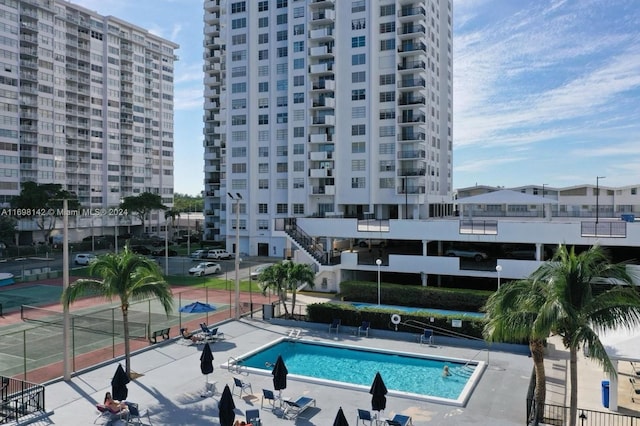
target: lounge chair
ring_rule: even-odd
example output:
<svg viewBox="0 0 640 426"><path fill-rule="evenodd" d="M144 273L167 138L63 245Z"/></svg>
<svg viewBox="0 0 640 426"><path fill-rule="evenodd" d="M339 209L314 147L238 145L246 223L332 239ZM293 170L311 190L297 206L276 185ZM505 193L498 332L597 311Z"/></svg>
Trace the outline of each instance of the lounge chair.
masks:
<svg viewBox="0 0 640 426"><path fill-rule="evenodd" d="M132 424L142 425L142 417L147 417L148 423L151 424L150 415L149 411L145 410L141 412L137 403L129 402L125 402L128 408L129 412L128 420L127 421L127 425Z"/></svg>
<svg viewBox="0 0 640 426"><path fill-rule="evenodd" d="M263 405L265 400L269 401L269 402L272 407L272 409L275 409L276 399L276 398L273 391L267 389L263 389L263 395L261 401L261 408L263 408Z"/></svg>
<svg viewBox="0 0 640 426"><path fill-rule="evenodd" d="M363 422L368 421L370 426L374 425L373 424L373 419L370 411L361 409L357 409L358 415L356 424L359 425L361 420Z"/></svg>
<svg viewBox="0 0 640 426"><path fill-rule="evenodd" d="M410 416L403 415L399 414L397 414L392 419L385 420L389 426L412 426L412 420Z"/></svg>
<svg viewBox="0 0 640 426"><path fill-rule="evenodd" d="M96 404L96 408L99 412L99 415L95 418L93 423L96 424L100 420L104 420L104 424L114 422L118 420L128 420L129 411L125 410L114 410L108 407L103 404Z"/></svg>
<svg viewBox="0 0 640 426"><path fill-rule="evenodd" d="M246 422L251 425L255 426L260 424L260 414L259 410L255 409L250 409L252 410L246 410Z"/></svg>
<svg viewBox="0 0 640 426"><path fill-rule="evenodd" d="M329 328L329 332L330 334L333 330L336 334L338 334L341 321L340 319L333 319L333 320Z"/></svg>
<svg viewBox="0 0 640 426"><path fill-rule="evenodd" d="M367 338L369 333L370 323L367 321L362 321L362 323L360 327L358 328L357 333L359 337L362 334L364 334Z"/></svg>
<svg viewBox="0 0 640 426"><path fill-rule="evenodd" d="M211 328L210 330L205 323L201 323L203 324L200 324L201 329L207 339L223 339L225 338L224 333L219 332L219 331L218 327Z"/></svg>
<svg viewBox="0 0 640 426"><path fill-rule="evenodd" d="M295 419L299 417L302 412L303 412L312 405L315 406L316 402L314 398L306 397L302 396L295 401L288 400L284 400L285 408L283 415L284 418L289 419Z"/></svg>
<svg viewBox="0 0 640 426"><path fill-rule="evenodd" d="M250 392L253 393L250 382L244 382L240 379L234 377L234 385L232 390L232 394L235 390L237 387L240 391L239 396L241 397L243 392L244 392L248 394L250 393L246 390L248 389L252 391Z"/></svg>
<svg viewBox="0 0 640 426"><path fill-rule="evenodd" d="M433 344L433 330L431 329L424 329L423 333L420 337L420 344L424 344L425 343L429 344Z"/></svg>

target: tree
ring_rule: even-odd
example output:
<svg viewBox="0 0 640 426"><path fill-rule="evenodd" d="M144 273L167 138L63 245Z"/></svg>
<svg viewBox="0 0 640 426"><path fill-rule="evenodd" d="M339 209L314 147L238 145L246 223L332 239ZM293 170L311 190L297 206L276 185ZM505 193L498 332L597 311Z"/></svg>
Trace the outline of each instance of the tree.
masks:
<svg viewBox="0 0 640 426"><path fill-rule="evenodd" d="M180 212L202 212L204 209L204 201L202 195L193 196L188 194L174 193L174 209Z"/></svg>
<svg viewBox="0 0 640 426"><path fill-rule="evenodd" d="M622 327L630 329L640 325L640 295L629 274L624 263L611 264L604 250L597 245L577 255L573 246L569 251L564 245L560 245L551 260L542 264L530 277L544 288L544 300L534 323L534 333L537 335L549 330L561 336L565 347L570 352L570 411L569 426L575 426L577 417L577 354L579 349L586 345L591 359L602 365L605 372L614 377L617 373L600 340L598 333Z"/></svg>
<svg viewBox="0 0 640 426"><path fill-rule="evenodd" d="M129 377L131 371L128 314L130 302L155 297L159 300L167 316L173 309L173 296L169 285L164 279L157 265L154 261L130 251L127 245L124 250L118 254L110 253L99 257L89 265L89 274L93 276L98 275L102 280L90 279L81 279L76 281L64 290L61 299L63 305L67 307L79 297L88 292L95 292L110 300L118 297L122 312L125 348L126 372Z"/></svg>
<svg viewBox="0 0 640 426"><path fill-rule="evenodd" d="M31 181L23 183L21 187L21 193L11 201L12 208L20 209L24 214L19 216L20 219L28 218L33 219L40 230L44 232L44 241L48 242L51 233L56 226L57 218L62 216L63 200L67 198L68 210L76 210L80 208L80 204L76 196L72 193L63 189L61 185L51 183L41 184Z"/></svg>
<svg viewBox="0 0 640 426"><path fill-rule="evenodd" d="M313 289L315 274L309 264L296 263L289 261L282 261L266 268L260 275L258 279L264 283L263 290L263 295L268 288L272 288L282 302L286 318L290 317L286 304L286 298L288 290L292 292L292 315L295 310L296 296L298 286L302 283L308 283Z"/></svg>
<svg viewBox="0 0 640 426"><path fill-rule="evenodd" d="M143 233L145 228L145 220L149 213L154 210L166 210L167 208L162 202L161 195L155 194L149 192L145 192L137 196L129 196L124 198L120 206L123 209L134 213L136 217L140 219L142 225Z"/></svg>
<svg viewBox="0 0 640 426"><path fill-rule="evenodd" d="M180 218L180 213L178 210L174 209L170 209L165 211L165 221L170 219L170 225L171 233L169 233L170 239L172 239L175 226L175 222L176 218ZM169 227L167 227L167 232L169 232Z"/></svg>
<svg viewBox="0 0 640 426"><path fill-rule="evenodd" d="M16 221L15 217L11 216L0 216L0 242L4 243L8 245L9 243L13 242L15 238L17 221Z"/></svg>
<svg viewBox="0 0 640 426"><path fill-rule="evenodd" d="M507 283L489 297L483 309L486 313L486 321L483 332L486 341L511 342L528 341L534 365L536 379L534 397L534 408L533 412L535 424L542 419L546 394L546 375L544 365L544 343L549 334L548 330L534 330L534 325L539 311L545 300L544 289L539 282L531 280L520 280Z"/></svg>

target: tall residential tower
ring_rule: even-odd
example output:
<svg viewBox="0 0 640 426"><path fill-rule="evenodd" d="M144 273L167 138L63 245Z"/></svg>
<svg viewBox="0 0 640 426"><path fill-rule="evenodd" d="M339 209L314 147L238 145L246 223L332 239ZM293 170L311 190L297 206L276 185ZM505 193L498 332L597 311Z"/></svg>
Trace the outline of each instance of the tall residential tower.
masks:
<svg viewBox="0 0 640 426"><path fill-rule="evenodd" d="M0 175L0 202L5 207L12 197L20 193L20 182L56 183L75 193L83 207L117 207L122 197L148 192L159 194L167 205L173 202L173 164L174 150L173 107L174 51L179 45L151 34L146 30L111 16L105 16L63 0L1 0L0 5L0 92Z"/></svg>
<svg viewBox="0 0 640 426"><path fill-rule="evenodd" d="M272 236L274 219L305 216L386 219L419 219L452 213L452 8L450 0L293 0L231 1L205 0L205 16L205 239L227 240L227 247L233 247L236 225L240 230L240 251L254 255L281 254L285 241Z"/></svg>

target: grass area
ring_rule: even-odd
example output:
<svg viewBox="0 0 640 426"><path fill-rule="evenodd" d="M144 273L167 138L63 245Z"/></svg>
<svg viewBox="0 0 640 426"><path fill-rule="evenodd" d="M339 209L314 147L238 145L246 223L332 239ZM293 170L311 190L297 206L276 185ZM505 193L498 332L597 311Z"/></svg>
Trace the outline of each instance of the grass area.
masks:
<svg viewBox="0 0 640 426"><path fill-rule="evenodd" d="M235 279L229 279L225 280L224 278L214 276L204 277L182 276L167 276L166 278L169 283L174 286L198 286L221 290L227 290L235 288ZM263 292L260 286L257 282L248 280L240 280L240 291Z"/></svg>

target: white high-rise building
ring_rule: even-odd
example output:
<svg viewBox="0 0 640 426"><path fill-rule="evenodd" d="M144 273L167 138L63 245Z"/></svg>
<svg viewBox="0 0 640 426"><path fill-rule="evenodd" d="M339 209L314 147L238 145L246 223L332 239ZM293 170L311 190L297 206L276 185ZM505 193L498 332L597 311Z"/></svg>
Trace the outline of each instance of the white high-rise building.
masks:
<svg viewBox="0 0 640 426"><path fill-rule="evenodd" d="M205 239L226 240L228 249L234 246L236 225L240 230L240 251L253 255L281 255L285 245L283 237L273 235L275 219L307 216L384 219L420 219L452 213L452 8L450 0L289 0L233 1L209 0L204 2L205 14ZM237 225L235 205L239 206Z"/></svg>
<svg viewBox="0 0 640 426"><path fill-rule="evenodd" d="M177 44L156 36L141 28L112 16L105 16L63 0L0 0L0 54L2 65L0 69L0 175L0 203L6 207L12 197L20 193L21 182L55 183L76 194L83 207L116 207L123 197L149 192L161 195L164 204L173 203L174 116L174 66Z"/></svg>

